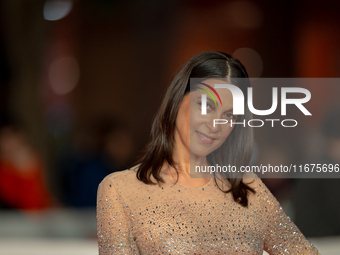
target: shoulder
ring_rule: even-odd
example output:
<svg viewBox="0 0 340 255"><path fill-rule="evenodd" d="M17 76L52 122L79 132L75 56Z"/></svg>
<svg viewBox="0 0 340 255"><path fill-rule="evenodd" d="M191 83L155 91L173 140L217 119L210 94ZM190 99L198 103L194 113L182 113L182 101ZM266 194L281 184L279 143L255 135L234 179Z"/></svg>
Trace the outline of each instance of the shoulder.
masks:
<svg viewBox="0 0 340 255"><path fill-rule="evenodd" d="M134 182L137 182L135 173L133 168L115 172L108 175L102 180L98 186L97 195L97 208L102 208L113 209L107 207L108 204L111 207L114 203L117 210L124 210L121 208L126 208L130 204L129 200L134 195L130 192L133 192L133 187L135 186Z"/></svg>
<svg viewBox="0 0 340 255"><path fill-rule="evenodd" d="M141 181L137 180L136 173L138 166L139 165L137 165L127 169L123 170L114 172L108 175L103 179L99 185L100 186L102 186L106 184L114 184L114 186L118 186L120 187L126 185L133 185Z"/></svg>
<svg viewBox="0 0 340 255"><path fill-rule="evenodd" d="M279 206L277 199L275 198L271 192L267 187L263 181L257 175L253 173L249 173L245 174L242 181L250 187L254 189L256 193L254 194L249 194L249 199L254 202L257 201L263 206L267 207L269 206L271 207L275 205Z"/></svg>
<svg viewBox="0 0 340 255"><path fill-rule="evenodd" d="M109 189L113 191L113 192L122 191L126 194L126 190L131 190L143 184L145 185L145 184L138 180L136 176L138 165L137 165L127 169L123 170L114 172L106 176L100 183L98 187L98 191L101 190L105 190Z"/></svg>
<svg viewBox="0 0 340 255"><path fill-rule="evenodd" d="M97 194L97 200L99 201L105 199L112 199L116 196L116 199L120 198L125 200L135 196L136 188L137 187L142 185L142 182L137 179L136 174L136 166L131 168L115 172L108 175L101 181L98 187Z"/></svg>
<svg viewBox="0 0 340 255"><path fill-rule="evenodd" d="M141 199L147 195L155 193L157 190L158 185L149 185L137 179L137 170L139 165L120 171L115 172L108 175L102 180L98 187L97 196L100 197L106 197L107 199L115 197L125 199L126 203L133 204L139 204Z"/></svg>

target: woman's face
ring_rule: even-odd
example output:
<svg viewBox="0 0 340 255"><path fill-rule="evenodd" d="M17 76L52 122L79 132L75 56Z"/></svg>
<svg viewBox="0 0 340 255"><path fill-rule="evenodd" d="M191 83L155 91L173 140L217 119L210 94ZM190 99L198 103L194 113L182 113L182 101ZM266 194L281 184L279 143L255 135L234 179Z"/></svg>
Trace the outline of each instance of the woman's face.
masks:
<svg viewBox="0 0 340 255"><path fill-rule="evenodd" d="M216 95L208 88L201 85L199 86L210 91L209 92L213 94L217 104L217 106L209 95L206 96L207 100L206 116L201 114L201 106L202 102L201 95L207 93L200 89L197 89L185 95L179 109L176 121L175 138L176 145L182 144L187 149L189 149L192 155L201 156L206 156L220 147L225 141L227 139L233 128L230 124L231 119L234 123L237 116L232 115L233 99L232 94L228 89L222 88L215 88L221 99L222 105L220 103ZM223 84L223 81L215 79L208 79L203 81L204 83L209 85L214 88L215 84ZM216 124L214 128L214 119L224 119L228 120L228 124Z"/></svg>

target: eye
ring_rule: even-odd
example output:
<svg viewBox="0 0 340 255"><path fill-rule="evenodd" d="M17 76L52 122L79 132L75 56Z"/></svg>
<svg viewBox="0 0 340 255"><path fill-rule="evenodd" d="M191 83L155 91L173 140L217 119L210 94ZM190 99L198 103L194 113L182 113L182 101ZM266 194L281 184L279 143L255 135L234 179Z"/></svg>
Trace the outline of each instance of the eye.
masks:
<svg viewBox="0 0 340 255"><path fill-rule="evenodd" d="M213 108L210 103L207 103L207 109L213 109ZM200 102L197 103L201 106L202 106L202 103Z"/></svg>
<svg viewBox="0 0 340 255"><path fill-rule="evenodd" d="M225 115L227 118L236 120L237 116L236 116L231 113L226 113Z"/></svg>

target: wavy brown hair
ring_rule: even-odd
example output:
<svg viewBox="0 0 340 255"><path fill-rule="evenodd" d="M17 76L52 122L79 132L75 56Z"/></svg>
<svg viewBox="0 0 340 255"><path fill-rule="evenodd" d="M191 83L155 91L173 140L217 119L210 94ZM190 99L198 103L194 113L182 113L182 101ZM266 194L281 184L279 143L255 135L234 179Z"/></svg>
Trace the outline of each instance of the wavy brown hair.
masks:
<svg viewBox="0 0 340 255"><path fill-rule="evenodd" d="M151 138L137 162L135 163L140 165L137 170L137 178L146 184L157 184L151 181L151 175L159 182L163 183L165 182L159 174L165 161L177 171L177 182L179 174L172 156L174 145L174 134L176 123L177 114L184 96L188 93L190 93L190 78L220 78L227 79L230 83L239 87L247 99L247 89L250 85L247 72L241 62L227 54L222 52L209 52L200 53L189 60L180 70L173 80L167 90L163 101L154 119L151 131ZM236 166L238 170L243 165L248 165L252 154L253 140L253 132L251 126L235 125L232 131L222 146L207 156L208 163L211 165L227 165ZM242 182L242 176L237 176L227 175L221 179L223 184L229 184L230 188L226 190L222 189L214 177L217 187L224 193L231 193L235 202L247 207L248 203L248 192L255 193L255 190ZM236 121L241 122L251 119L251 113L246 106L244 115L238 115ZM192 91L196 87L191 87Z"/></svg>

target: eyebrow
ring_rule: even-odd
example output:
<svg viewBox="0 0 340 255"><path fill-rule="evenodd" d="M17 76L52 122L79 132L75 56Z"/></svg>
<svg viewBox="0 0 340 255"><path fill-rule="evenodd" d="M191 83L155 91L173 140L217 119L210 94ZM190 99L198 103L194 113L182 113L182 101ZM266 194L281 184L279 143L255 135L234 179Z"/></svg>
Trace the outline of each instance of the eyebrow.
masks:
<svg viewBox="0 0 340 255"><path fill-rule="evenodd" d="M214 100L209 97L207 97L207 99L211 104L215 105L215 102L213 101ZM221 106L217 100L216 103L216 104Z"/></svg>
<svg viewBox="0 0 340 255"><path fill-rule="evenodd" d="M207 96L207 100L213 104L214 105L215 105L214 101L210 98L208 97ZM224 112L231 112L229 111L233 112L233 107L232 107L228 109Z"/></svg>
<svg viewBox="0 0 340 255"><path fill-rule="evenodd" d="M215 102L209 97L207 97L207 100L213 104L215 104Z"/></svg>
<svg viewBox="0 0 340 255"><path fill-rule="evenodd" d="M215 105L215 103L210 97L206 97L207 101L208 101L214 105ZM201 96L197 96L198 99L201 99ZM217 103L218 103L218 102L217 101Z"/></svg>

